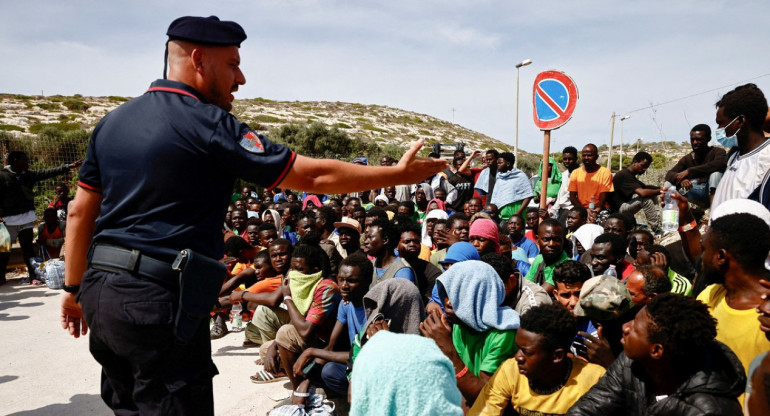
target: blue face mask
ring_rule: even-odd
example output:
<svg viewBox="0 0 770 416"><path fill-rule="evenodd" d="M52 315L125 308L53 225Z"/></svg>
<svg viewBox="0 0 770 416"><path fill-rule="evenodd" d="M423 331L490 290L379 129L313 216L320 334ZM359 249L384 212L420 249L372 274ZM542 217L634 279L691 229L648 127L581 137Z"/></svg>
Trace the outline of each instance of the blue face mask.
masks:
<svg viewBox="0 0 770 416"><path fill-rule="evenodd" d="M736 135L740 128L732 135L728 137L726 135L726 128L730 126L739 116L735 118L723 128L719 128L715 130L715 136L718 143L728 149L737 146L738 144Z"/></svg>

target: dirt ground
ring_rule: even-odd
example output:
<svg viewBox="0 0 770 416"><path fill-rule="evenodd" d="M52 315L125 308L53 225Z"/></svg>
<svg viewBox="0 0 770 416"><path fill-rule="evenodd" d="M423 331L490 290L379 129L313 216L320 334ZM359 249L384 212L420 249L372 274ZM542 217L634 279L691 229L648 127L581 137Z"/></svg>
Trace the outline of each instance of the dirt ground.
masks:
<svg viewBox="0 0 770 416"><path fill-rule="evenodd" d="M75 339L62 330L59 321L60 291L20 283L22 275L8 273L8 284L0 286L0 326L3 332L0 338L0 414L19 416L46 415L69 416L107 415L112 414L100 398L100 368L88 352L88 337ZM262 367L253 364L258 355L258 348L242 348L243 334L232 332L223 338L212 341L213 359L219 370L219 375L214 378L215 411L217 415L265 415L278 401L290 397L290 383L283 381L261 385L253 384L248 377Z"/></svg>

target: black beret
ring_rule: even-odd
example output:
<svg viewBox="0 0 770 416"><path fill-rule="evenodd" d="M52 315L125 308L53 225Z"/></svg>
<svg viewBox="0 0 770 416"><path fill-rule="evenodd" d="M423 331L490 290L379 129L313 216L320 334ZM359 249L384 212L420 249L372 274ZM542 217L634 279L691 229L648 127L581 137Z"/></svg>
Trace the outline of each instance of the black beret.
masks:
<svg viewBox="0 0 770 416"><path fill-rule="evenodd" d="M205 17L189 16L177 18L169 26L167 33L169 40L183 40L202 44L222 46L230 46L235 45L240 47L241 42L247 38L244 30L238 23L230 21L220 21L218 17L214 16Z"/></svg>

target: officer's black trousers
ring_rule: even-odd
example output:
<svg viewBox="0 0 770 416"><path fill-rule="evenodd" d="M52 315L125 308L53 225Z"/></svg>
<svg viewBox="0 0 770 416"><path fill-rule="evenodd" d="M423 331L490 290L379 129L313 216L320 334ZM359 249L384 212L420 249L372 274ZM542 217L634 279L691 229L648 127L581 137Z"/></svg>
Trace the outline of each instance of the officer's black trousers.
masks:
<svg viewBox="0 0 770 416"><path fill-rule="evenodd" d="M194 340L186 344L178 343L173 334L173 322L177 307L178 295L157 283L140 279L126 272L114 273L90 269L85 273L81 289L80 300L85 319L90 329L90 350L93 356L102 366L101 395L106 404L118 415L214 415L212 377L218 373L212 361L208 325L202 324Z"/></svg>

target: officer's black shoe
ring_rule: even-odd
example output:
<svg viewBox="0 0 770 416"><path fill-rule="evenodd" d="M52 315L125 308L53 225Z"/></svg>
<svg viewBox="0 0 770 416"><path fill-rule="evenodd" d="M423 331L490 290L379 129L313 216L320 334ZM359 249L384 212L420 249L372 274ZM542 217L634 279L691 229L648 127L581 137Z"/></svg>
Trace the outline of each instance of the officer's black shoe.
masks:
<svg viewBox="0 0 770 416"><path fill-rule="evenodd" d="M210 330L210 339L212 340L221 338L226 335L227 335L229 331L226 325L224 318L221 314L217 314L214 319L213 327Z"/></svg>

